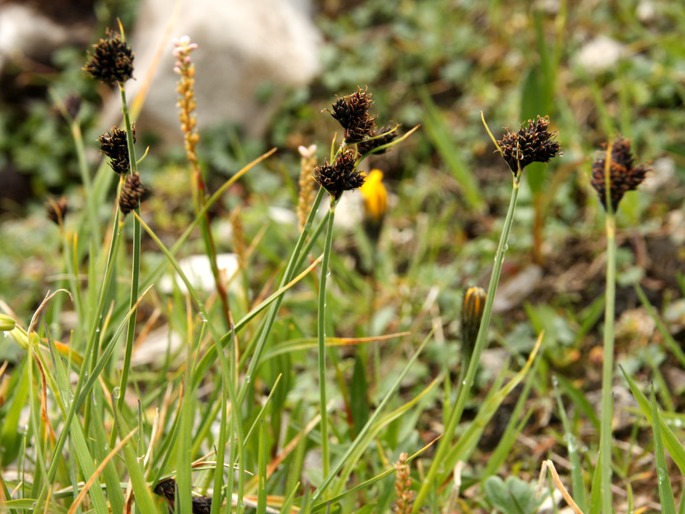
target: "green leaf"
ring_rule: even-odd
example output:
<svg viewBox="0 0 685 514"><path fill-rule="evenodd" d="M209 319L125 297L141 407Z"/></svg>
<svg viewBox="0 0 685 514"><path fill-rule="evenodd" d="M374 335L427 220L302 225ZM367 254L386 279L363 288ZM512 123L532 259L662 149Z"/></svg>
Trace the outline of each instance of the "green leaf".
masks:
<svg viewBox="0 0 685 514"><path fill-rule="evenodd" d="M359 433L368 420L370 413L368 397L368 383L361 357L357 354L355 361L350 390L350 404L354 425L354 433L352 437Z"/></svg>
<svg viewBox="0 0 685 514"><path fill-rule="evenodd" d="M504 481L500 477L494 476L487 479L484 486L486 497L489 503L500 512L507 514L524 514L535 512L540 504L541 500L536 499L535 487L513 476Z"/></svg>
<svg viewBox="0 0 685 514"><path fill-rule="evenodd" d="M666 450L668 451L671 457L680 470L681 474L685 475L685 449L682 444L669 427L659 415L658 421L662 439ZM637 402L642 413L650 423L653 423L651 406L645 395L641 392L634 380L628 375L622 367L620 367L632 393Z"/></svg>
<svg viewBox="0 0 685 514"><path fill-rule="evenodd" d="M676 514L675 500L669 477L667 465L664 453L664 447L660 429L661 420L653 387L652 386L651 397L651 402L652 425L654 437L654 449L656 464L658 491L661 502L662 513L667 514Z"/></svg>
<svg viewBox="0 0 685 514"><path fill-rule="evenodd" d="M267 506L266 479L266 472L267 450L265 428L265 424L264 420L259 420L259 439L258 462L258 493L257 514L265 514Z"/></svg>
<svg viewBox="0 0 685 514"><path fill-rule="evenodd" d="M557 403L558 412L561 420L564 431L564 436L571 465L572 492L576 503L582 512L586 510L586 498L587 494L585 488L582 474L583 468L578 449L578 442L576 437L571 428L559 390L557 377L553 377L554 388L554 392Z"/></svg>
<svg viewBox="0 0 685 514"><path fill-rule="evenodd" d="M19 422L21 414L27 403L29 384L29 374L25 372L25 368L27 360L23 360L23 365L18 367L13 374L7 391L14 391L7 403L8 408L3 420L1 417L2 427L0 431L0 463L3 468L15 460L21 447L22 435L19 431Z"/></svg>

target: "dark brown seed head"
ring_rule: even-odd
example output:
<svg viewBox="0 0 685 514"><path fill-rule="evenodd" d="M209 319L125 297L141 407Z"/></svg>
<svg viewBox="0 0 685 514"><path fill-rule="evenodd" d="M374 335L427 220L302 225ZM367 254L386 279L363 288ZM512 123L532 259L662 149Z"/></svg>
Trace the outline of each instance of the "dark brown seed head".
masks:
<svg viewBox="0 0 685 514"><path fill-rule="evenodd" d="M174 507L175 503L176 483L173 478L168 478L161 481L155 486L154 493L165 498L167 500L170 514L175 512ZM192 497L192 514L210 514L211 510L212 498L205 496L200 497Z"/></svg>
<svg viewBox="0 0 685 514"><path fill-rule="evenodd" d="M369 109L372 104L371 95L368 91L359 88L356 92L339 98L333 103L331 115L335 119L340 123L343 128L348 129L355 127L360 121L369 116Z"/></svg>
<svg viewBox="0 0 685 514"><path fill-rule="evenodd" d="M156 494L163 497L169 501L173 503L175 499L176 483L173 478L168 478L158 482L153 491Z"/></svg>
<svg viewBox="0 0 685 514"><path fill-rule="evenodd" d="M365 178L363 174L356 169L357 161L357 153L349 147L348 149L340 153L332 165L326 162L322 165L315 167L313 174L317 183L323 187L332 195L337 199L341 196L344 191L357 189L363 185Z"/></svg>
<svg viewBox="0 0 685 514"><path fill-rule="evenodd" d="M369 110L373 102L371 99L371 94L365 89L358 88L357 91L349 95L339 98L333 103L331 113L332 117L338 121L345 130L345 142L349 144L356 143L364 140L373 131L375 123L375 117L370 114Z"/></svg>
<svg viewBox="0 0 685 514"><path fill-rule="evenodd" d="M122 188L119 199L119 205L122 212L125 215L137 208L144 193L145 193L145 189L141 181L139 174L135 173L128 176L124 185Z"/></svg>
<svg viewBox="0 0 685 514"><path fill-rule="evenodd" d="M112 127L109 132L104 133L98 138L101 152L111 159L110 164L112 168L117 174L128 173L130 166L126 131L117 127ZM135 142L135 127L133 127L132 134Z"/></svg>
<svg viewBox="0 0 685 514"><path fill-rule="evenodd" d="M629 140L619 137L613 144L610 152L609 175L610 199L613 211L617 209L620 201L627 191L634 190L641 184L650 168L644 164L634 165L634 160L631 150L631 144ZM592 165L592 175L591 184L597 192L602 204L607 211L606 179L605 175L606 161L606 151L604 151Z"/></svg>
<svg viewBox="0 0 685 514"><path fill-rule="evenodd" d="M385 126L377 130L373 130L366 139L358 143L357 148L360 154L365 155L373 152L375 154L384 154L388 149L375 150L378 148L392 142L396 137L396 127L390 126Z"/></svg>
<svg viewBox="0 0 685 514"><path fill-rule="evenodd" d="M130 47L123 41L118 33L109 30L106 38L100 39L97 43L93 45L87 62L83 68L91 77L104 83L113 86L118 83L122 84L132 78L134 55Z"/></svg>
<svg viewBox="0 0 685 514"><path fill-rule="evenodd" d="M517 132L507 131L498 143L501 149L503 157L516 177L527 165L535 162L548 162L561 153L560 144L555 140L556 134L549 132L549 118L537 116L536 120L530 120Z"/></svg>
<svg viewBox="0 0 685 514"><path fill-rule="evenodd" d="M57 200L50 200L46 205L46 210L48 219L57 224L60 225L62 224L66 215L68 211L68 202L66 197L62 197Z"/></svg>
<svg viewBox="0 0 685 514"><path fill-rule="evenodd" d="M192 514L210 514L212 502L212 498L207 496L203 496L199 497L192 497Z"/></svg>

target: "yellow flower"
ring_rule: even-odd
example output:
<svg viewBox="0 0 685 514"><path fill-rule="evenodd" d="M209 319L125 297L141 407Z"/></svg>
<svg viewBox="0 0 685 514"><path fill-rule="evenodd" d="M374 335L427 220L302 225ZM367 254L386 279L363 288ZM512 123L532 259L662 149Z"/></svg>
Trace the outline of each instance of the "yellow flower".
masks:
<svg viewBox="0 0 685 514"><path fill-rule="evenodd" d="M377 223L381 222L387 210L387 191L382 182L383 176L383 172L378 169L373 169L368 174L364 183L360 189L364 202L365 216Z"/></svg>

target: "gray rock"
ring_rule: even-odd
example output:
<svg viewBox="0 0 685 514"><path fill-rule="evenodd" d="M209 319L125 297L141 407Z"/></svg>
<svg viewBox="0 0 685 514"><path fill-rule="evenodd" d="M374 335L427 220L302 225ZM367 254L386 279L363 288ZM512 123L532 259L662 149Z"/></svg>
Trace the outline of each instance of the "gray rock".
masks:
<svg viewBox="0 0 685 514"><path fill-rule="evenodd" d="M186 35L199 47L191 54L196 70L197 119L200 130L227 122L238 124L250 135L257 136L264 133L279 101L287 90L308 84L319 72L318 48L322 37L312 21L307 0L202 0L170 2L166 0L143 0L131 43L135 53L135 79L127 84L128 102L145 100L138 124L141 131L153 130L167 142L178 142L181 137L178 121L176 84L179 76L174 73L173 40ZM104 114L105 120L116 121L119 109L118 95L113 95ZM267 85L271 92L268 99L259 99L259 92Z"/></svg>

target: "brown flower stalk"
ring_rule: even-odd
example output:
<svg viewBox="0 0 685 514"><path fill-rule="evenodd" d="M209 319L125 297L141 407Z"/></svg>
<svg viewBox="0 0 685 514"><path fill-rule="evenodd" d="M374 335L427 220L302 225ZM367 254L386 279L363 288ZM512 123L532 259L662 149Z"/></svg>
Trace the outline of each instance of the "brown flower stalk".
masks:
<svg viewBox="0 0 685 514"><path fill-rule="evenodd" d="M173 54L176 59L174 70L180 77L177 88L180 126L184 136L184 144L187 158L191 166L193 174L193 197L196 214L204 207L206 190L196 150L200 138L197 129L197 122L195 112L196 104L194 88L195 82L195 68L190 55L199 46L191 42L189 36L183 36L175 42ZM221 301L223 314L227 324L230 328L232 324L227 290L221 278L216 259L217 252L210 227L208 214L205 212L203 223L203 236L207 253L209 258L218 294Z"/></svg>
<svg viewBox="0 0 685 514"><path fill-rule="evenodd" d="M300 164L299 191L297 209L298 225L301 232L306 222L309 212L316 196L315 182L313 174L316 167L316 152L317 148L315 144L308 147L300 146L298 149L301 157Z"/></svg>
<svg viewBox="0 0 685 514"><path fill-rule="evenodd" d="M190 42L189 36L184 36L176 41L173 53L176 60L174 70L180 77L177 87L179 98L177 104L179 108L179 120L184 139L184 145L187 158L193 171L195 187L193 194L196 206L205 192L205 187L197 154L197 145L199 141L199 134L197 130L197 122L195 113L196 103L194 90L195 82L195 67L190 55L199 45Z"/></svg>
<svg viewBox="0 0 685 514"><path fill-rule="evenodd" d="M618 208L619 202L627 191L634 190L641 184L650 168L644 164L635 165L631 149L631 144L629 140L620 137L592 164L592 173L591 184L597 192L600 200L605 209L608 210L607 199L611 201L611 206L614 211ZM609 196L606 190L607 180L607 172L608 172ZM607 169L607 156L609 156L608 170Z"/></svg>
<svg viewBox="0 0 685 514"><path fill-rule="evenodd" d="M412 483L410 473L410 468L407 462L408 454L404 452L400 454L399 459L394 465L396 472L395 486L396 500L393 510L394 514L411 514L414 494L411 488Z"/></svg>
<svg viewBox="0 0 685 514"><path fill-rule="evenodd" d="M240 208L235 208L228 218L232 229L232 240L234 252L235 252L240 270L246 270L247 256L248 254L244 228Z"/></svg>

